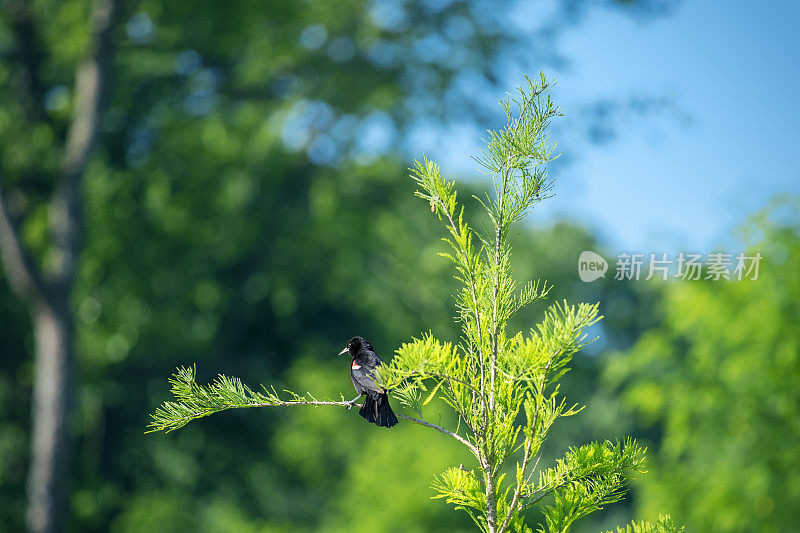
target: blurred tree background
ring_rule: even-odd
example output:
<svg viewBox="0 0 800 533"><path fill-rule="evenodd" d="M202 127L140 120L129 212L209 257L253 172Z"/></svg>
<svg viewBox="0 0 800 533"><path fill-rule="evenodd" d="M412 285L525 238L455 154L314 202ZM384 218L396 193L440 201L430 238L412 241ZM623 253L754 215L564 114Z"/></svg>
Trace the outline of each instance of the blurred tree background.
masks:
<svg viewBox="0 0 800 533"><path fill-rule="evenodd" d="M800 438L800 422L797 416L800 396L800 229L797 201L783 201L755 216L746 228L760 232L750 254L759 253L765 258L756 283L680 283L670 287L659 304L663 319L657 326L643 333L629 352L608 356L602 381L609 391L618 391L625 409L636 414L637 429L651 440L651 472L637 481L637 508L644 514L666 507L700 531L790 531L800 519L797 502L800 497L800 457L796 444ZM773 220L775 214L788 211L792 215Z"/></svg>
<svg viewBox="0 0 800 533"><path fill-rule="evenodd" d="M520 60L524 32L504 19L507 3L470 1L206 2L5 0L0 18L0 186L33 263L45 274L60 264L59 243L47 227L59 224L52 204L63 178L70 129L78 117L76 71L97 55L97 9L114 7L100 64L107 86L79 185L83 222L80 259L70 284L67 311L74 342L66 452L65 507L55 526L66 531L469 531L468 519L428 500L432 475L459 452L449 441L415 427L379 432L352 413L333 409L234 412L218 415L167 437L142 434L150 412L168 396L167 377L177 365L196 362L201 381L220 372L330 395L351 390L345 362L335 357L348 337L364 334L386 359L396 345L429 328L451 339L452 283L435 224L426 217L407 176L406 136L419 121L445 122L454 116L484 124L497 117L493 102L475 101L475 86L496 86L504 65ZM552 299L601 302L600 340L575 361L566 396L590 407L555 434L549 445L555 457L568 445L630 433L645 435L658 451L652 474L639 485L632 501L646 514L656 498L675 519L709 530L717 510L734 509L743 517L724 531L755 530L746 516L772 517L763 531L785 530L798 477L783 477L777 468L798 469L790 435L796 435L797 346L779 334L796 322L796 289L789 297L784 284L797 281L796 262L786 261L782 277L754 285L702 284L680 287L604 280L585 285L573 274L580 250L603 250L591 231L569 222L539 228L535 226L516 237L517 277L555 282ZM30 311L0 272L0 531L24 531L30 461L35 340ZM556 36L592 3L562 0L533 50L547 58L558 56ZM708 402L672 404L669 399L687 379L695 390L708 386ZM616 505L611 516L600 514L590 530L622 524L633 508ZM617 8L639 14L660 10L667 1L615 2ZM774 237L788 256L798 257L797 231L788 228ZM739 315L740 328L723 327L732 310L754 299L751 322ZM719 384L707 371L723 354L730 363L730 379ZM757 440L760 424L785 423L785 437L770 432L770 444ZM532 324L542 309L531 307L518 321ZM713 490L703 511L689 503ZM609 352L627 352L610 358L603 382L598 378ZM735 398L743 402L732 419L726 406ZM689 345L698 345L695 363L686 364ZM687 321L686 306L707 318ZM774 318L771 330L761 328L765 313ZM753 448L766 453L754 464ZM747 380L755 368L764 378Z"/></svg>

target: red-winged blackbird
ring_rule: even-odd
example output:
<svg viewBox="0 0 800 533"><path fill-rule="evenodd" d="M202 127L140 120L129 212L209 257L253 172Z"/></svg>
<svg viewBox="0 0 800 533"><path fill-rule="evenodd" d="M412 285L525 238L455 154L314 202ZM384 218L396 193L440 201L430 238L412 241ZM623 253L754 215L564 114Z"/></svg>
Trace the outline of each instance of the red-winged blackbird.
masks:
<svg viewBox="0 0 800 533"><path fill-rule="evenodd" d="M345 348L339 355L347 353L353 358L350 371L352 381L357 393L365 397L364 403L359 412L362 417L378 426L390 428L399 421L389 405L387 392L375 383L373 370L382 363L370 343L360 336L356 336L349 340Z"/></svg>

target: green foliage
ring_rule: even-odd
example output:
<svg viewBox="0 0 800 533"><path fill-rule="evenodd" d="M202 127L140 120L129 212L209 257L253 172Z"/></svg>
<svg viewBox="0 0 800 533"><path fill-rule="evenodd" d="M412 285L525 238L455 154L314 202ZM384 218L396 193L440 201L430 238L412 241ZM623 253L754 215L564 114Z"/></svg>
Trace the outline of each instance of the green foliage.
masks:
<svg viewBox="0 0 800 533"><path fill-rule="evenodd" d="M175 402L166 402L156 409L148 426L148 432L162 431L169 432L181 428L191 421L228 409L255 407L273 407L297 405L346 405L343 395L338 401L327 399L319 401L311 393L304 396L290 391L285 391L290 399L282 400L274 388L269 389L263 388L263 392L254 392L238 378L220 374L215 381L208 385L201 385L195 382L196 369L183 367L178 369L169 381Z"/></svg>
<svg viewBox="0 0 800 533"><path fill-rule="evenodd" d="M557 461L554 467L540 472L538 484L532 493L523 494L528 500L521 505L524 508L540 500L548 493L554 493L555 504L546 506L544 512L548 531L567 531L573 523L580 518L600 509L605 505L619 501L624 496L627 480L623 475L624 472L644 472L645 450L630 439L623 443L592 443L576 448L570 448L563 459Z"/></svg>
<svg viewBox="0 0 800 533"><path fill-rule="evenodd" d="M605 533L680 533L684 531L684 527L680 527L673 523L671 517L667 514L660 515L655 523L646 522L646 521L633 522L624 528L620 527L615 531L609 531Z"/></svg>
<svg viewBox="0 0 800 533"><path fill-rule="evenodd" d="M85 531L353 531L452 532L471 525L467 519L419 496L419 489L445 461L468 461L458 442L419 430L382 434L356 424L345 409L302 409L284 417L271 412L219 415L160 440L141 435L142 413L155 409L169 392L164 376L177 366L198 362L199 381L214 377L203 369L281 380L277 386L335 398L350 386L346 373L329 359L343 332L362 332L378 346L398 346L410 333L432 329L443 338L455 337L446 306L453 282L433 253L438 239L415 205L397 159L378 157L359 149L363 121L388 112L400 135L405 124L458 111L458 120L471 120L470 105L453 104L452 76L469 87L496 69L498 43L507 52L513 47L504 25L480 15L498 4L456 1L431 10L429 2L403 2L406 26L386 27L371 10L383 3L358 0L306 3L251 1L231 3L146 0L121 4L107 105L83 192L87 227L78 280L71 307L76 329L77 375L70 429L74 437L65 529ZM80 0L13 2L0 15L0 181L14 190L9 203L24 221L24 237L43 265L58 259L47 253L48 198L60 163L65 131L72 114L75 68L85 54L90 3ZM22 531L29 447L32 342L28 313L0 280L0 531ZM592 290L607 282L573 283L574 249L597 249L587 229L561 223L551 229L519 228L515 269L522 279L540 276L560 282L550 295L600 299ZM351 491L375 480L375 472L384 472L375 512L367 519L355 514ZM431 37L459 48L460 63L449 54L434 62L419 43ZM305 29L321 25L328 31L326 44L311 51L299 42ZM528 328L545 302L534 302L511 319ZM353 58L340 63L328 52L339 42L356 46ZM636 330L622 319L605 338L633 337ZM30 6L31 33L18 25L19 6ZM312 157L333 143L334 165ZM562 0L558 9L572 21L577 6ZM365 460L357 451L362 443L380 451ZM465 29L470 39L451 41L453 27ZM439 423L456 427L458 422L444 410ZM442 403L435 398L425 408L435 416ZM636 321L648 305L634 304ZM578 386L571 399L591 388ZM448 105L439 105L446 88Z"/></svg>
<svg viewBox="0 0 800 533"><path fill-rule="evenodd" d="M527 79L527 86L501 102L508 123L503 130L489 131L487 147L477 160L491 177L495 194L480 201L492 223L487 231L480 232L467 222L453 181L443 178L439 166L425 158L411 172L420 189L416 194L428 202L446 227L449 250L441 254L454 263L460 288L456 295L457 319L462 331L457 345L438 341L430 334L400 347L391 363L378 369L385 385L422 417L422 408L436 394L456 412L464 443L477 459L478 473L460 468L449 468L433 483L439 497L466 512L483 531L496 532L525 529L520 512L552 495L552 502L544 507L546 531L567 531L574 521L623 497L626 484L625 472L643 471L644 451L635 442L594 444L571 450L553 468L539 472L539 483L530 482L539 462L542 444L555 420L578 413L577 406L568 407L559 393L558 380L563 376L573 355L587 344L586 330L599 320L597 304L552 304L536 328L509 336L506 325L522 307L545 297L551 288L539 281L522 286L513 279L508 235L511 224L522 219L550 190L546 167L552 159L554 147L547 133L548 122L559 113L547 93L550 86L542 74L537 84ZM514 454L520 454L510 483L503 463Z"/></svg>
<svg viewBox="0 0 800 533"><path fill-rule="evenodd" d="M487 514L485 492L479 478L472 471L466 470L462 467L451 467L444 471L440 477L436 478L432 486L439 494L432 499L443 499L450 504L454 504L455 509L466 511L472 520L481 527L483 521L481 516Z"/></svg>
<svg viewBox="0 0 800 533"><path fill-rule="evenodd" d="M391 362L379 368L379 378L402 404L420 417L399 416L450 436L467 448L477 463L477 473L462 466L449 468L432 484L437 496L468 514L481 530L493 533L528 530L521 513L532 506L541 506L544 516L541 532L567 532L575 521L623 498L629 474L644 471L644 450L633 441L594 443L571 449L551 468L538 470L542 445L555 420L578 413L577 404L569 407L559 392L559 382L574 354L588 343L586 330L599 320L597 304L551 304L539 325L509 337L506 324L521 307L545 297L551 288L537 282L520 287L512 276L508 230L512 222L519 220L540 200L546 174L542 168L553 159L546 131L550 118L558 114L546 92L549 86L542 75L539 85L529 81L528 91L502 103L509 122L504 130L491 133L483 164L492 175L495 195L481 202L493 223L490 234L481 234L466 222L463 208L458 202L454 182L443 179L438 166L426 159L412 173L421 190L416 194L430 203L447 229L450 252L442 254L454 263L461 288L455 298L462 335L458 345L437 340L431 332L400 347ZM154 413L150 430L174 430L197 418L228 409L301 405L347 405L346 401L316 400L287 391L291 399L283 402L274 391L254 392L237 379L220 376L209 386L196 385L193 369L181 368L171 380L175 401L166 403ZM436 398L453 409L457 422L454 430L426 421L423 411ZM507 458L519 455L513 474L503 468Z"/></svg>
<svg viewBox="0 0 800 533"><path fill-rule="evenodd" d="M303 516L271 502L301 491L286 461L276 466L267 446L278 424L267 416L231 432L232 419L222 416L166 441L140 435L142 413L154 409L168 393L164 376L178 366L197 362L201 379L205 367L235 374L280 376L306 356L324 360L343 331L361 330L377 343L397 346L412 331L448 327L445 305L451 284L441 263L419 260L421 251L437 246L422 217L407 217L415 202L394 153L387 157L362 147L363 128L373 116L390 118L392 139L412 117L403 105L412 89L402 81L424 66L426 87L413 89L414 97L435 103L463 68L414 54L422 37L440 36L455 20L475 38L461 45L477 75L493 66L496 46L504 37L476 21L470 3L458 2L430 13L421 1L404 3L403 14L416 23L397 29L371 15L372 3L362 0L303 3L246 0L234 3L147 0L121 3L110 73L111 83L101 129L83 189L86 229L77 283L72 298L77 359L71 432L74 437L69 483L77 495L66 503L67 529L92 531L152 529L116 517L146 514L153 498L182 509L195 530L219 531L201 510L211 499L257 525L265 517L291 522L293 531L320 520L332 496L317 493ZM22 218L25 241L43 265L59 260L47 250L49 210L46 205L61 161L65 130L71 118L76 66L85 54L90 3L83 0L13 2L0 15L0 178L15 216ZM0 526L0 531L21 531L24 527L32 384L30 319L0 278ZM326 43L312 51L300 41L308 27L326 29ZM335 45L352 46L352 56L332 58ZM432 529L442 521L428 515ZM219 460L236 456L238 465ZM251 478L252 470L271 474ZM165 489L151 498L155 486Z"/></svg>
<svg viewBox="0 0 800 533"><path fill-rule="evenodd" d="M651 474L637 481L637 506L640 516L651 516L664 507L694 531L752 532L786 531L786 525L800 522L800 487L796 473L798 461L800 381L800 227L797 223L798 204L796 199L758 215L745 228L762 238L747 254L762 253L763 259L757 281L673 283L663 303L664 321L646 332L629 351L607 358L604 382L615 390L619 387L624 403L635 413L641 431L654 439Z"/></svg>

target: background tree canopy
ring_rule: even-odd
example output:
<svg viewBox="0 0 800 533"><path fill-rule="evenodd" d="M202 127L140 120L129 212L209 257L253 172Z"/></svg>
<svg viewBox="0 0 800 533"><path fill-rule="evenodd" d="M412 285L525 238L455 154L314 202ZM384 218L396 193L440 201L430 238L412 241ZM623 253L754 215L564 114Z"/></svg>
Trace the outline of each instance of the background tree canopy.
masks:
<svg viewBox="0 0 800 533"><path fill-rule="evenodd" d="M783 202L783 208L792 208L794 220L770 221L771 210L758 214L751 223L762 232L760 244L752 250L767 258L757 283L714 283L709 281L672 287L661 304L665 318L658 326L643 333L629 352L608 358L604 375L607 386L620 387L623 404L636 413L638 426L655 441L650 475L641 478L638 505L642 512L665 505L701 530L728 531L783 531L800 517L796 502L799 488L795 476L788 474L798 466L796 443L800 429L796 414L800 399L800 342L798 338L800 235L795 204Z"/></svg>
<svg viewBox="0 0 800 533"><path fill-rule="evenodd" d="M196 361L201 382L223 372L327 395L350 390L347 370L335 355L351 335L365 335L386 359L400 343L429 328L452 339L452 285L436 227L413 197L404 149L415 124L461 119L485 126L495 102L476 101L473 87L496 86L501 71L520 60L524 22L508 24L507 2L342 2L120 2L109 32L108 85L95 145L82 176L83 245L68 307L74 330L75 359L67 431L70 441L63 530L75 531L393 531L468 531L469 520L427 500L431 473L460 451L444 438L411 427L389 433L364 424L353 412L329 410L224 413L166 438L143 435L148 414L169 395L166 378L177 365ZM551 300L600 301L604 319L598 342L568 377L566 397L591 405L585 414L550 439L548 453L559 457L568 445L633 431L652 439L659 456L634 499L644 512L655 498L678 520L705 526L722 509L738 509L737 521L723 530L748 530L747 509L771 519L775 532L794 520L786 506L795 479L778 470L791 465L790 437L765 448L777 454L753 465L734 431L695 432L694 425L665 423L681 405L644 405L638 388L651 383L650 403L673 393L661 379L694 379L680 357L687 343L708 344L748 330L712 326L730 314L721 301L742 302L750 289L786 332L796 320L784 291L792 278L789 260L781 277L746 287L625 284L610 278L586 285L574 275L577 254L586 249L603 250L593 231L569 222L540 226L533 225L514 237L517 277L555 282ZM35 264L45 273L61 261L48 231L54 217L50 204L75 110L76 71L93 49L90 27L95 6L85 1L7 0L0 15L0 184ZM30 452L35 340L28 311L0 271L0 530L23 531ZM696 382L716 392L710 408L716 424L724 424L725 403L751 386L776 387L758 390L776 403L740 411L751 437L770 418L794 424L797 407L787 396L797 369L797 345L785 344L772 355L764 350L780 340L761 328L765 315L756 309L753 330L762 340L748 348L729 347L730 357L782 357L783 371L764 363L764 381ZM558 60L557 36L592 3L563 0L536 36L536 54ZM759 486L715 493L704 512L688 506L704 483L735 484L749 464ZM684 300L694 307L714 299L704 334L682 329L679 307ZM621 11L643 17L667 8L670 1L613 2ZM630 349L632 356L609 359L608 388L597 389L601 353ZM671 369L653 376L633 363L646 352ZM688 468L718 441L730 451L702 468ZM365 518L354 505L367 489L377 510ZM797 248L796 231L785 229L776 240L788 252ZM630 520L618 515L598 517L591 530ZM516 318L522 330L543 308L535 305ZM643 423L625 409L632 406L645 414ZM364 457L358 450L366 444L377 452ZM369 490L379 472L381 490ZM616 506L613 513L633 513L629 507ZM705 365L717 360L705 348ZM664 496L677 482L684 490Z"/></svg>

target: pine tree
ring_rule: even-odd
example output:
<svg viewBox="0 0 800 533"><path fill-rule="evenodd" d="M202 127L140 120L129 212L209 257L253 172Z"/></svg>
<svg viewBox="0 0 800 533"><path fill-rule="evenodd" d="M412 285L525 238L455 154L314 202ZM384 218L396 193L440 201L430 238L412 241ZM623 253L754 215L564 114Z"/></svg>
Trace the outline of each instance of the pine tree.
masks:
<svg viewBox="0 0 800 533"><path fill-rule="evenodd" d="M533 531L524 523L525 510L540 507L544 517L539 532L567 532L575 521L624 497L630 473L644 473L645 449L632 440L593 442L570 450L550 468L540 468L541 448L550 429L559 418L576 415L582 408L568 404L559 392L559 379L567 372L572 356L589 342L586 330L600 319L597 304L570 305L565 302L551 304L540 323L527 332L508 333L507 323L521 308L546 297L551 287L539 281L521 284L513 279L508 238L511 226L525 218L536 204L552 195L547 165L554 159L555 143L550 140L548 129L551 119L561 115L548 93L552 85L541 73L537 83L526 78L525 86L499 102L508 119L505 128L489 132L485 148L476 160L492 181L493 194L478 199L492 224L482 231L466 221L464 207L458 200L455 182L443 178L439 166L426 158L416 162L411 174L418 187L417 196L425 200L445 227L448 251L441 254L454 264L460 289L455 296L458 322L463 333L457 343L439 341L430 332L399 347L390 363L378 368L380 381L416 417L398 413L400 418L434 429L458 441L473 454L476 468L450 467L433 480L437 497L468 513L482 532L493 533ZM338 400L288 392L282 398L274 388L250 389L238 379L221 375L206 387L195 382L195 368L180 368L171 379L174 402L165 402L152 416L149 431L173 431L196 419L231 408L310 405L351 407L342 395ZM448 405L457 416L457 427L451 430L425 420L422 409L436 397ZM682 532L664 515L655 523L632 523L625 531Z"/></svg>

